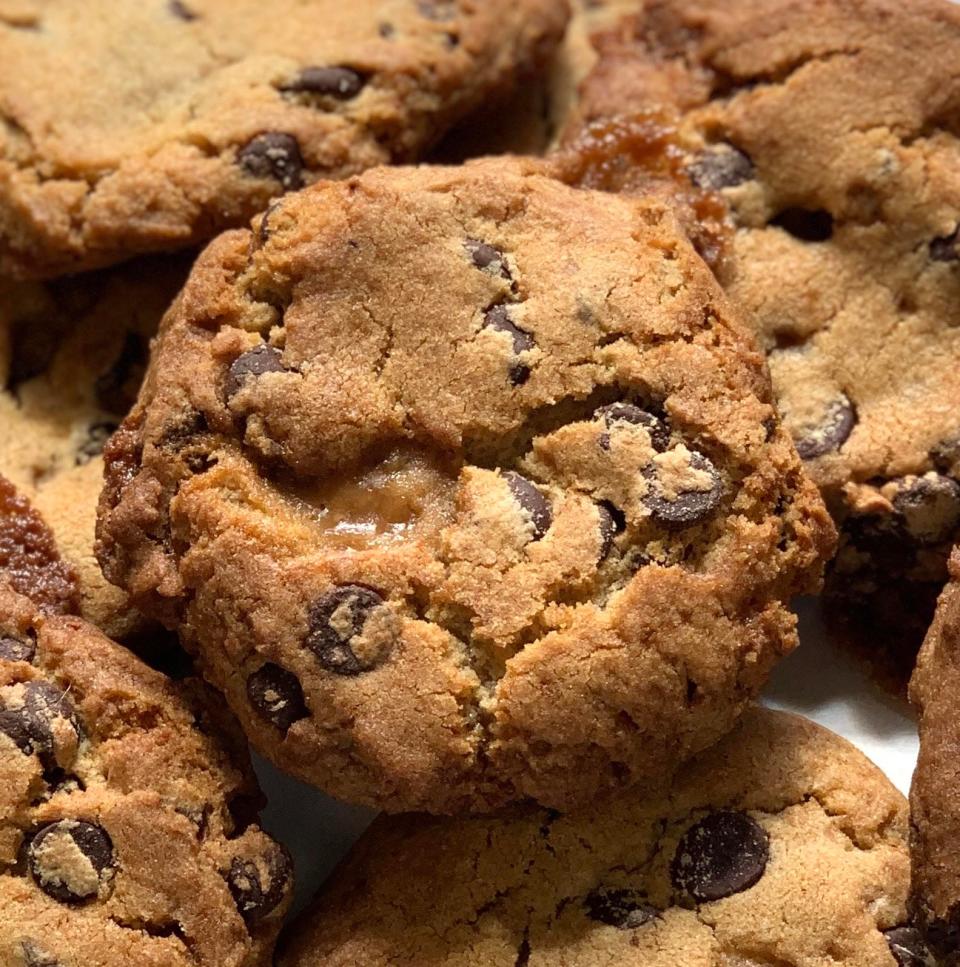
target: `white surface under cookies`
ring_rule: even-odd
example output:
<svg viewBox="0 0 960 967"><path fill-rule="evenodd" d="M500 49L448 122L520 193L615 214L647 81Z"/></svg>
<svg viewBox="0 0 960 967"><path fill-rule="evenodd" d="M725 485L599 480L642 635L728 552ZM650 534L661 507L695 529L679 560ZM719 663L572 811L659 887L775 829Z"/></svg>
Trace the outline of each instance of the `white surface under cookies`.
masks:
<svg viewBox="0 0 960 967"><path fill-rule="evenodd" d="M886 695L869 678L863 665L836 647L821 622L816 601L810 600L799 603L801 646L775 672L764 694L767 705L800 713L846 737L879 765L902 792L907 793L917 753L916 728L905 704ZM297 882L295 910L301 908L372 819L374 812L344 805L280 773L259 758L255 764L269 802L264 814L264 826L290 848L296 862Z"/></svg>

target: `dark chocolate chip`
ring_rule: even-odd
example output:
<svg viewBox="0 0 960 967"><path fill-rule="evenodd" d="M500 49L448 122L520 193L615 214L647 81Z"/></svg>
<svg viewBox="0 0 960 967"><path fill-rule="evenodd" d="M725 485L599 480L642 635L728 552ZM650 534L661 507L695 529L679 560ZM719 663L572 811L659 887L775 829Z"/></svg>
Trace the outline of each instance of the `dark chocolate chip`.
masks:
<svg viewBox="0 0 960 967"><path fill-rule="evenodd" d="M396 29L393 24L387 22L379 23L378 32L381 37L385 39L392 39L396 33Z"/></svg>
<svg viewBox="0 0 960 967"><path fill-rule="evenodd" d="M752 887L763 876L769 856L769 841L766 831L747 813L731 811L719 811L710 814L687 830L677 847L671 866L671 880L675 888L698 902L708 902L725 898Z"/></svg>
<svg viewBox="0 0 960 967"><path fill-rule="evenodd" d="M855 407L846 395L840 394L827 408L823 421L817 427L804 431L803 435L795 440L796 449L802 459L811 460L828 453L838 451L849 437L857 422L857 413Z"/></svg>
<svg viewBox="0 0 960 967"><path fill-rule="evenodd" d="M281 352L273 346L263 343L243 353L233 361L229 369L226 382L226 391L227 399L232 398L244 384L248 378L255 378L268 373L279 372L283 371Z"/></svg>
<svg viewBox="0 0 960 967"><path fill-rule="evenodd" d="M533 528L533 540L539 540L545 535L552 523L552 511L550 503L539 488L526 478L513 471L503 472L503 478L507 483L512 495L525 513Z"/></svg>
<svg viewBox="0 0 960 967"><path fill-rule="evenodd" d="M512 351L516 355L534 348L536 343L531 335L518 327L511 321L509 308L508 304L497 304L487 310L484 317L484 328L489 328L495 331L505 333L510 336L512 343ZM522 385L530 376L530 367L520 362L511 363L509 371L510 378L513 385Z"/></svg>
<svg viewBox="0 0 960 967"><path fill-rule="evenodd" d="M328 67L312 66L303 69L295 80L281 87L284 92L307 93L329 96L341 100L351 99L361 91L365 84L363 76L353 69L337 66Z"/></svg>
<svg viewBox="0 0 960 967"><path fill-rule="evenodd" d="M168 6L171 13L180 19L188 22L198 19L198 15L182 3L181 0L169 0Z"/></svg>
<svg viewBox="0 0 960 967"><path fill-rule="evenodd" d="M281 132L266 132L255 137L242 147L238 153L238 162L250 175L260 178L270 178L276 180L287 190L294 190L302 187L303 160L297 140L292 135Z"/></svg>
<svg viewBox="0 0 960 967"><path fill-rule="evenodd" d="M697 187L714 191L736 186L754 179L754 166L749 157L743 152L729 144L718 144L705 149L687 168L691 180Z"/></svg>
<svg viewBox="0 0 960 967"><path fill-rule="evenodd" d="M931 545L953 540L960 523L960 485L950 477L930 471L922 477L908 478L898 481L899 486L892 504L900 516L903 528L909 537L921 545Z"/></svg>
<svg viewBox="0 0 960 967"><path fill-rule="evenodd" d="M821 209L812 210L797 208L787 208L771 220L771 224L780 228L799 240L812 243L827 241L833 234L833 219L828 211Z"/></svg>
<svg viewBox="0 0 960 967"><path fill-rule="evenodd" d="M608 429L612 428L619 423L624 423L643 427L649 433L651 444L655 450L663 452L669 445L670 439L670 432L666 424L662 419L631 403L623 402L617 402L599 408L594 414L596 418L602 418ZM608 449L609 441L607 436L607 445L603 449Z"/></svg>
<svg viewBox="0 0 960 967"><path fill-rule="evenodd" d="M960 473L960 436L953 436L935 445L930 452L930 457L934 466L938 471L948 474Z"/></svg>
<svg viewBox="0 0 960 967"><path fill-rule="evenodd" d="M469 255L474 266L483 270L490 269L505 279L512 280L512 276L507 265L503 252L490 244L474 239L467 239L464 245L466 250Z"/></svg>
<svg viewBox="0 0 960 967"><path fill-rule="evenodd" d="M723 493L723 485L720 475L710 460L698 452L691 452L689 463L693 469L707 473L712 480L709 489L678 492L673 499L668 499L661 490L655 464L648 465L644 470L649 486L643 499L653 521L663 527L680 529L700 523L709 517L719 506Z"/></svg>
<svg viewBox="0 0 960 967"><path fill-rule="evenodd" d="M924 967L931 962L931 957L919 929L912 926L900 926L884 932L890 951L899 967Z"/></svg>
<svg viewBox="0 0 960 967"><path fill-rule="evenodd" d="M947 236L933 239L929 245L930 260L942 262L952 262L957 261L960 257L960 253L957 248L958 238L960 235L960 228Z"/></svg>
<svg viewBox="0 0 960 967"><path fill-rule="evenodd" d="M136 332L127 331L120 352L108 371L97 377L95 384L95 391L98 404L107 411L123 416L129 411L136 397L145 372L148 355L147 342Z"/></svg>
<svg viewBox="0 0 960 967"><path fill-rule="evenodd" d="M308 714L301 685L296 676L289 671L273 663L265 663L247 679L247 695L250 702L259 713L284 733L298 720L305 718Z"/></svg>
<svg viewBox="0 0 960 967"><path fill-rule="evenodd" d="M600 560L605 559L611 551L616 535L624 531L626 524L625 515L611 503L604 501L597 504L599 529L601 541Z"/></svg>
<svg viewBox="0 0 960 967"><path fill-rule="evenodd" d="M649 903L644 895L633 889L609 889L600 887L596 889L586 896L584 904L587 914L592 920L624 930L639 928L655 919L659 916L659 911Z"/></svg>
<svg viewBox="0 0 960 967"><path fill-rule="evenodd" d="M79 724L71 703L60 689L51 683L40 681L31 681L23 684L21 704L0 709L0 732L7 734L25 755L37 755L46 768L56 768L57 736L63 726L70 729L77 738L80 734Z"/></svg>
<svg viewBox="0 0 960 967"><path fill-rule="evenodd" d="M91 425L87 431L87 436L77 452L76 461L77 465L82 465L102 453L107 441L118 428L118 424L111 421L101 421Z"/></svg>
<svg viewBox="0 0 960 967"><path fill-rule="evenodd" d="M293 873L291 860L284 848L278 848L267 857L254 860L237 857L233 858L231 865L225 876L229 888L239 912L247 924L256 924L277 908L289 890Z"/></svg>
<svg viewBox="0 0 960 967"><path fill-rule="evenodd" d="M340 675L355 675L371 669L383 661L393 644L394 631L388 620L378 624L377 619L389 619L389 613L380 594L369 588L358 585L343 585L332 590L313 603L308 614L309 629L304 643L314 654L323 668Z"/></svg>
<svg viewBox="0 0 960 967"><path fill-rule="evenodd" d="M39 943L31 939L25 939L20 943L23 960L26 967L62 967L61 963L53 956L44 950Z"/></svg>
<svg viewBox="0 0 960 967"><path fill-rule="evenodd" d="M114 867L113 845L109 835L102 827L85 821L66 819L46 825L34 836L27 850L29 871L39 887L51 897L63 903L79 902L98 895L105 874ZM63 851L70 848L70 840L80 855L77 862L63 863Z"/></svg>
<svg viewBox="0 0 960 967"><path fill-rule="evenodd" d="M36 642L29 633L22 636L18 636L6 634L0 634L0 660L32 662L36 652Z"/></svg>

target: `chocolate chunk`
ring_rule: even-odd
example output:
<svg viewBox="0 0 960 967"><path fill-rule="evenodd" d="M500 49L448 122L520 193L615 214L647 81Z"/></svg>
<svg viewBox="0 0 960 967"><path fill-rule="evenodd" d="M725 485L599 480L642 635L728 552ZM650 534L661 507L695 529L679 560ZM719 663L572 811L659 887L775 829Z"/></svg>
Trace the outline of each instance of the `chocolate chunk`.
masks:
<svg viewBox="0 0 960 967"><path fill-rule="evenodd" d="M827 408L823 421L816 427L805 431L795 442L796 449L802 459L811 460L830 452L837 452L849 437L857 421L856 409L847 396L841 393Z"/></svg>
<svg viewBox="0 0 960 967"><path fill-rule="evenodd" d="M780 228L799 240L812 243L826 241L833 235L833 219L829 212L821 209L813 210L797 208L788 208L771 220L770 224Z"/></svg>
<svg viewBox="0 0 960 967"><path fill-rule="evenodd" d="M263 343L241 354L230 366L226 382L226 394L228 400L233 397L250 377L255 378L267 373L283 371L281 352L273 346Z"/></svg>
<svg viewBox="0 0 960 967"><path fill-rule="evenodd" d="M182 20L188 22L198 19L198 15L187 7L179 0L169 0L168 7L172 14Z"/></svg>
<svg viewBox="0 0 960 967"><path fill-rule="evenodd" d="M884 932L890 951L899 967L924 967L931 962L931 957L919 929L912 926L900 926Z"/></svg>
<svg viewBox="0 0 960 967"><path fill-rule="evenodd" d="M652 463L644 469L644 476L648 479L649 486L643 500L654 522L663 527L680 529L700 523L713 514L718 507L723 495L723 485L720 475L710 460L698 452L690 452L689 463L691 468L708 474L712 482L706 490L692 490L676 492L670 499L665 495L656 465Z"/></svg>
<svg viewBox="0 0 960 967"><path fill-rule="evenodd" d="M533 528L533 540L539 540L545 535L552 523L552 511L550 503L539 488L526 478L513 471L503 472L503 478L507 483L512 495L524 512Z"/></svg>
<svg viewBox="0 0 960 967"><path fill-rule="evenodd" d="M493 273L498 274L504 279L512 280L512 276L507 265L503 252L490 244L474 239L467 239L464 246L474 266L483 270L490 269Z"/></svg>
<svg viewBox="0 0 960 967"><path fill-rule="evenodd" d="M960 523L960 485L951 478L931 471L921 477L908 477L898 481L898 490L893 500L893 505L900 517L902 527L910 538L920 545L931 545L953 540Z"/></svg>
<svg viewBox="0 0 960 967"><path fill-rule="evenodd" d="M122 348L108 371L98 376L95 382L95 390L97 401L100 407L119 416L125 415L131 408L135 400L145 373L148 356L147 342L138 333L127 331Z"/></svg>
<svg viewBox="0 0 960 967"><path fill-rule="evenodd" d="M601 541L600 560L606 559L612 548L615 536L625 529L626 523L624 513L607 501L597 503L599 529Z"/></svg>
<svg viewBox="0 0 960 967"><path fill-rule="evenodd" d="M107 874L113 869L115 863L111 838L102 827L85 821L66 819L46 825L34 836L27 849L28 868L38 886L47 894L60 902L71 903L92 898L99 893Z"/></svg>
<svg viewBox="0 0 960 967"><path fill-rule="evenodd" d="M710 814L687 830L677 847L671 866L671 879L675 888L698 902L709 902L727 897L747 889L757 883L764 873L769 856L769 841L766 831L745 812L719 811Z"/></svg>
<svg viewBox="0 0 960 967"><path fill-rule="evenodd" d="M365 84L363 76L353 69L338 66L328 67L311 66L303 69L295 80L281 87L284 92L308 93L328 96L341 100L352 99L361 91Z"/></svg>
<svg viewBox="0 0 960 967"><path fill-rule="evenodd" d="M247 679L247 696L254 708L266 719L285 733L294 722L307 717L308 712L299 680L293 673L273 663L265 663Z"/></svg>
<svg viewBox="0 0 960 967"><path fill-rule="evenodd" d="M659 916L659 911L649 903L644 895L632 889L615 889L597 888L585 897L584 904L588 917L595 921L624 930L639 928L655 919Z"/></svg>
<svg viewBox="0 0 960 967"><path fill-rule="evenodd" d="M51 683L42 681L29 681L20 686L19 695L0 710L0 732L7 734L25 755L37 755L46 768L55 768L58 763L57 750L65 743L71 745L80 737L80 728L75 711L65 693Z"/></svg>
<svg viewBox="0 0 960 967"><path fill-rule="evenodd" d="M292 862L284 848L278 848L268 856L255 860L234 857L225 878L238 910L247 924L256 924L277 908L289 890L292 878Z"/></svg>
<svg viewBox="0 0 960 967"><path fill-rule="evenodd" d="M36 652L36 644L31 634L29 633L22 636L17 636L6 634L0 634L0 660L32 662Z"/></svg>
<svg viewBox="0 0 960 967"><path fill-rule="evenodd" d="M594 414L595 418L602 418L607 428L612 428L619 423L640 426L647 430L650 437L651 443L655 450L662 452L669 446L670 438L670 431L665 422L656 416L634 404L626 402L617 402L598 408ZM606 447L603 438L600 445L605 449L609 449L609 437L606 436Z"/></svg>
<svg viewBox="0 0 960 967"><path fill-rule="evenodd" d="M691 180L697 187L714 191L736 186L754 179L754 166L749 157L743 152L729 144L717 144L707 148L688 166L687 171Z"/></svg>
<svg viewBox="0 0 960 967"><path fill-rule="evenodd" d="M292 135L281 132L266 132L255 137L240 149L238 156L238 162L244 170L254 177L276 179L286 191L299 189L303 183L302 177L303 161L298 142Z"/></svg>
<svg viewBox="0 0 960 967"><path fill-rule="evenodd" d="M38 942L32 939L26 939L21 941L21 952L25 967L62 967L61 963L52 955L45 951Z"/></svg>
<svg viewBox="0 0 960 967"><path fill-rule="evenodd" d="M516 355L534 348L536 344L532 336L527 332L516 326L511 320L509 306L505 304L497 304L488 309L485 314L483 326L509 335L512 341L512 351ZM509 372L510 378L513 385L522 385L530 376L530 367L523 363L512 363Z"/></svg>
<svg viewBox="0 0 960 967"><path fill-rule="evenodd" d="M77 465L82 465L102 453L108 439L118 428L118 424L111 421L103 421L92 424L87 431L87 436L77 452L76 461Z"/></svg>
<svg viewBox="0 0 960 967"><path fill-rule="evenodd" d="M309 610L309 629L304 643L314 654L322 667L336 674L351 676L369 670L383 662L392 647L396 633L392 613L379 593L369 588L358 585L343 585L332 590L313 603Z"/></svg>
<svg viewBox="0 0 960 967"><path fill-rule="evenodd" d="M952 262L957 261L960 257L960 253L957 248L958 236L960 236L960 228L947 236L933 239L929 245L930 260L942 262Z"/></svg>

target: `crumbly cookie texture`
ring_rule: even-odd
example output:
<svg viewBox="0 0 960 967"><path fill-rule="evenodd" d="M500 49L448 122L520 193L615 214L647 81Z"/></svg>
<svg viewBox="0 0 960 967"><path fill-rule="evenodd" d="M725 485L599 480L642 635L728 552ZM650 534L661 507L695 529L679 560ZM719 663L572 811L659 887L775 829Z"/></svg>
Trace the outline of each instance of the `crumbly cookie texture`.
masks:
<svg viewBox="0 0 960 967"><path fill-rule="evenodd" d="M913 873L911 899L914 914L918 923L926 932L931 946L947 965L960 964L960 862L957 850L960 833L959 769L957 754L960 743L960 726L953 697L960 679L960 550L956 550L950 560L951 581L943 591L934 620L920 652L910 688L910 696L919 714L920 750L910 794Z"/></svg>
<svg viewBox="0 0 960 967"><path fill-rule="evenodd" d="M259 797L240 734L204 685L187 682L173 685L78 617L44 615L30 602L0 583L0 910L0 960L4 965L90 967L136 964L161 966L266 967L290 894L292 865L285 851L254 824Z"/></svg>
<svg viewBox="0 0 960 967"><path fill-rule="evenodd" d="M802 457L842 526L840 551L827 589L847 616L867 637L884 635L903 655L890 654L905 681L943 579L949 548L960 534L960 309L960 146L951 117L960 90L951 69L960 54L960 10L940 0L904 4L888 0L650 0L643 14L602 38L599 63L583 87L581 122L598 124L626 111L654 111L675 134L665 142L689 183L723 195L735 220L729 293L740 302L767 349L776 397Z"/></svg>
<svg viewBox="0 0 960 967"><path fill-rule="evenodd" d="M575 815L528 809L485 818L435 819L414 816L379 819L361 840L314 905L293 926L279 958L283 967L369 967L431 964L461 967L596 967L704 967L760 965L889 967L923 965L920 941L905 919L909 874L906 802L881 773L845 740L795 715L757 709L749 711L733 733L682 770L670 787L647 799L625 792ZM447 885L439 894L435 879L439 868Z"/></svg>
<svg viewBox="0 0 960 967"><path fill-rule="evenodd" d="M562 34L568 12L565 0L362 0L346 6L335 0L265 4L244 0L153 0L121 6L108 0L70 0L55 4L26 0L0 7L0 272L43 277L108 264L137 253L185 247L209 238L224 227L242 224L277 195L320 178L344 176L384 162L412 160L455 120L512 85L517 72L543 64Z"/></svg>
<svg viewBox="0 0 960 967"><path fill-rule="evenodd" d="M559 808L589 799L601 788L661 780L683 760L728 731L779 655L793 647L795 622L782 603L794 592L814 588L833 535L828 516L776 417L761 356L663 205L573 189L545 176L537 162L492 159L457 168L380 169L349 181L315 186L275 207L250 231L223 235L205 252L164 324L139 403L109 445L97 549L107 577L129 590L137 604L178 629L259 749L281 766L343 798L395 809L454 811L529 797Z"/></svg>
<svg viewBox="0 0 960 967"><path fill-rule="evenodd" d="M127 266L44 284L0 282L0 469L53 530L52 540L77 576L79 613L114 639L137 647L159 630L131 607L125 594L105 580L93 552L97 503L103 478L102 446L134 403L146 366L150 341L163 314L186 277L191 262L188 258L156 257L134 261Z"/></svg>

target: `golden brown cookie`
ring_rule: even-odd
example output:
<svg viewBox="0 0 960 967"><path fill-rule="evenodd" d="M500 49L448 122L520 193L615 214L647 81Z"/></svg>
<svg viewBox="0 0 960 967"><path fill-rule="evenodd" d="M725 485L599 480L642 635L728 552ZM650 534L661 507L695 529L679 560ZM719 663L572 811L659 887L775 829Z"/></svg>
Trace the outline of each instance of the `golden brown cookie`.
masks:
<svg viewBox="0 0 960 967"><path fill-rule="evenodd" d="M513 85L516 73L542 66L559 39L568 15L565 0L380 0L259 3L252 0L144 0L123 5L107 0L66 0L53 4L35 0L4 1L0 14L0 272L44 277L109 264L142 252L182 248L206 240L225 227L243 224L277 195L320 178L344 176L381 163L413 160L456 120Z"/></svg>
<svg viewBox="0 0 960 967"><path fill-rule="evenodd" d="M833 543L830 521L775 414L761 356L664 205L567 188L536 163L493 159L456 168L378 169L348 182L317 185L275 207L250 231L223 235L201 257L176 307L165 319L141 399L109 446L97 550L106 574L147 611L177 628L211 682L225 693L255 745L283 768L345 799L397 809L456 811L530 797L559 808L588 800L603 788L662 781L680 762L725 733L796 636L787 598L817 585L821 556Z"/></svg>
<svg viewBox="0 0 960 967"><path fill-rule="evenodd" d="M948 966L960 963L960 862L957 845L960 840L960 724L956 711L956 696L960 681L960 551L954 551L950 561L951 581L943 591L934 620L920 652L909 692L919 714L920 752L910 793L913 873L911 896L914 915L918 923L926 932L931 946Z"/></svg>
<svg viewBox="0 0 960 967"><path fill-rule="evenodd" d="M134 964L155 967L267 967L291 889L292 867L286 852L255 824L259 797L241 736L205 686L188 682L173 685L79 618L43 614L30 602L0 583L0 963L14 967L110 967Z"/></svg>
<svg viewBox="0 0 960 967"><path fill-rule="evenodd" d="M125 595L104 579L93 553L96 507L102 484L102 446L133 404L146 366L150 341L163 314L186 277L192 259L186 257L156 257L134 261L126 266L44 284L0 282L0 469L51 527L57 547L78 578L80 614L113 638L136 647L157 630L131 607Z"/></svg>
<svg viewBox="0 0 960 967"><path fill-rule="evenodd" d="M797 716L754 708L732 734L683 769L671 784L648 800L627 792L574 815L532 810L471 819L389 818L376 821L309 911L294 926L279 960L283 967L591 967L748 967L772 965L796 967L912 967L923 964L916 934L905 922L909 874L906 803L885 777L845 740Z"/></svg>
<svg viewBox="0 0 960 967"><path fill-rule="evenodd" d="M884 638L894 647L887 656L904 681L943 580L948 551L960 534L960 421L960 247L960 146L953 118L960 93L952 68L960 53L960 10L939 0L651 0L641 14L601 40L599 62L583 87L582 121L601 123L627 111L653 112L674 134L662 144L689 184L722 195L735 223L728 288L764 342L783 419L842 528L840 552L827 583L836 609L876 652Z"/></svg>

